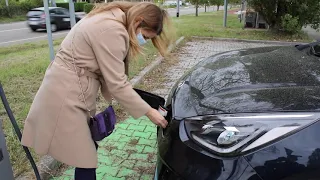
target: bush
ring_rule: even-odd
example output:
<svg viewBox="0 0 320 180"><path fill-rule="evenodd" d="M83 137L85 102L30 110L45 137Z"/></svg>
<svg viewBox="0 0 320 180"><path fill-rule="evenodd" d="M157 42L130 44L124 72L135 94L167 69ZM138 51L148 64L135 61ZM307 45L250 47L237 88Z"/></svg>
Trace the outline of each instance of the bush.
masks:
<svg viewBox="0 0 320 180"><path fill-rule="evenodd" d="M266 0L247 0L249 6L257 12L264 18L270 27L270 29L277 30L283 30L291 33L296 31L296 28L299 28L308 25L315 29L320 28L320 5L319 0Z"/></svg>
<svg viewBox="0 0 320 180"><path fill-rule="evenodd" d="M78 3L74 3L75 12L83 12L84 10L84 6L89 3L85 2L76 2ZM64 8L69 9L69 3L56 3L57 7L61 7Z"/></svg>
<svg viewBox="0 0 320 180"><path fill-rule="evenodd" d="M69 9L69 3L56 3L57 8L58 7L60 7L64 8Z"/></svg>
<svg viewBox="0 0 320 180"><path fill-rule="evenodd" d="M13 6L4 7L0 7L0 16L3 17L9 17L18 16L27 15L25 14L29 11L20 6L16 5L11 5Z"/></svg>
<svg viewBox="0 0 320 180"><path fill-rule="evenodd" d="M281 25L283 29L283 31L287 32L291 34L295 34L299 32L300 31L302 27L299 24L299 19L296 17L291 17L293 16L289 14L285 14L282 18L281 16Z"/></svg>
<svg viewBox="0 0 320 180"><path fill-rule="evenodd" d="M22 6L26 7L28 11L33 8L45 6L43 4L43 0L24 0L25 1L21 1L19 4Z"/></svg>
<svg viewBox="0 0 320 180"><path fill-rule="evenodd" d="M84 7L84 12L88 14L93 8L94 6L94 4L85 4Z"/></svg>
<svg viewBox="0 0 320 180"><path fill-rule="evenodd" d="M85 2L78 2L76 3L75 4L75 11L78 12L84 12L84 6L89 3Z"/></svg>
<svg viewBox="0 0 320 180"><path fill-rule="evenodd" d="M18 16L22 16L26 15L28 11L36 7L43 6L43 1L41 0L24 0L26 1L19 2L9 1L9 6L7 7L4 5L0 6L0 17L9 17Z"/></svg>

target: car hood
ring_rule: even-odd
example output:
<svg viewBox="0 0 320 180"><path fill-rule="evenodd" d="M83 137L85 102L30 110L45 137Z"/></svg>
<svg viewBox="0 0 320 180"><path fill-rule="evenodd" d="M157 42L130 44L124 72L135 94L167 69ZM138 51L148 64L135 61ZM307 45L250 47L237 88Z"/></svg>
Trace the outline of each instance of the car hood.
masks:
<svg viewBox="0 0 320 180"><path fill-rule="evenodd" d="M286 46L282 47L271 47L255 48L243 50L231 51L215 55L208 58L198 64L182 77L174 87L169 99L172 104L173 115L176 119L200 115L224 113L242 113L259 112L282 111L302 111L319 110L320 106L320 62L318 57L310 55L291 46Z"/></svg>

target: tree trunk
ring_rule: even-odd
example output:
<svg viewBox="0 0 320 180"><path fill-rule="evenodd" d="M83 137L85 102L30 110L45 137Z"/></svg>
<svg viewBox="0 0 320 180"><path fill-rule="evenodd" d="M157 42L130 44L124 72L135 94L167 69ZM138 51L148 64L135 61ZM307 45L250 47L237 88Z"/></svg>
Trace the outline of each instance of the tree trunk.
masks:
<svg viewBox="0 0 320 180"><path fill-rule="evenodd" d="M199 8L198 2L196 2L196 16L198 16L198 6Z"/></svg>
<svg viewBox="0 0 320 180"><path fill-rule="evenodd" d="M205 4L205 13L206 11L207 6Z"/></svg>
<svg viewBox="0 0 320 180"><path fill-rule="evenodd" d="M219 11L219 6L220 8L219 4L217 7L217 11Z"/></svg>

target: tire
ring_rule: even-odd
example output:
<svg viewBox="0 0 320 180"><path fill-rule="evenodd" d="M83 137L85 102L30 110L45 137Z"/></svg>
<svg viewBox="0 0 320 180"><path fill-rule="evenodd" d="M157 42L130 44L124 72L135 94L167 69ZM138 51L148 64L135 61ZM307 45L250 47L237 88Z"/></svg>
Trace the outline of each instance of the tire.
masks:
<svg viewBox="0 0 320 180"><path fill-rule="evenodd" d="M51 30L52 32L56 32L58 29L57 25L55 24L51 24Z"/></svg>

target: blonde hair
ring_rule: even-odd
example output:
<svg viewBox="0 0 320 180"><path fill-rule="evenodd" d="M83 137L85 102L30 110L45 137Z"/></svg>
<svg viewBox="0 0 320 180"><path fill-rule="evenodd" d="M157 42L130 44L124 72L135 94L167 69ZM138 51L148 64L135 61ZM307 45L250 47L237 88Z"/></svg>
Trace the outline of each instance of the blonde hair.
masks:
<svg viewBox="0 0 320 180"><path fill-rule="evenodd" d="M167 12L156 5L152 3L148 2L135 2L117 1L108 3L96 4L92 11L87 16L92 16L96 14L104 12L112 9L117 8L121 9L126 15L127 21L126 27L129 35L130 40L130 44L129 55L130 59L138 56L136 55L142 54L142 47L140 46L136 37L136 30L134 26L135 20L139 17L143 18L144 27L153 30L159 35L152 39L151 39L153 44L158 50L162 56L165 56L169 53L167 52L168 48L175 38L175 32Z"/></svg>

